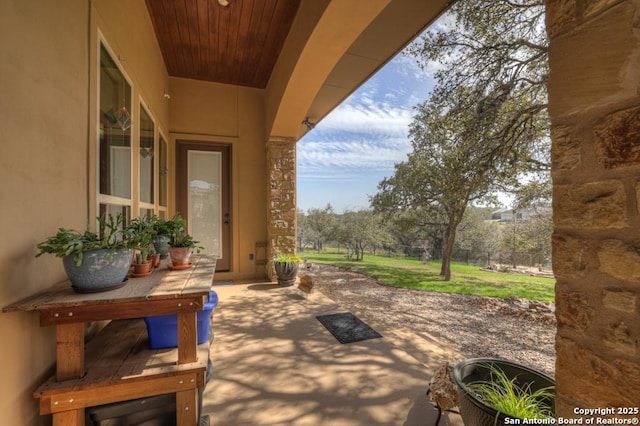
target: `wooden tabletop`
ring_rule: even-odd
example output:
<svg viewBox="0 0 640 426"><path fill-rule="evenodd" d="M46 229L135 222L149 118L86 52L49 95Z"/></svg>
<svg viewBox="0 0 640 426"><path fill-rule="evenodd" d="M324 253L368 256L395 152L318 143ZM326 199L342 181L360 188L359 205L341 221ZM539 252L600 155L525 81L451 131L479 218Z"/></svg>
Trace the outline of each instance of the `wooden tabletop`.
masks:
<svg viewBox="0 0 640 426"><path fill-rule="evenodd" d="M183 270L169 270L167 260L149 276L141 278L130 278L122 288L96 293L78 293L74 292L69 281L57 285L42 292L3 308L3 312L22 311L36 311L40 314L40 326L67 324L114 319L127 319L155 315L176 314L203 310L207 297L210 292L216 264L216 257L203 256L193 256L193 266Z"/></svg>
<svg viewBox="0 0 640 426"><path fill-rule="evenodd" d="M105 292L83 294L74 292L69 281L58 284L44 291L10 305L3 308L3 312L22 311L36 311L62 309L84 306L107 305L125 303L131 303L155 300L159 301L195 296L206 296L210 293L216 262L216 257L201 255L192 256L193 267L182 270L168 270L168 261L163 261L160 267L154 270L150 276L141 278L129 278L127 283L123 287Z"/></svg>

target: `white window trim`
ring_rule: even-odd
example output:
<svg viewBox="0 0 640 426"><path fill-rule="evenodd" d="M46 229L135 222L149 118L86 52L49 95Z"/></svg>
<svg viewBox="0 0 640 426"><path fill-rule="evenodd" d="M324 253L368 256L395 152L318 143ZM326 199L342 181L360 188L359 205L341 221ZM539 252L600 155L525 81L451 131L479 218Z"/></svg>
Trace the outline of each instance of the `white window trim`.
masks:
<svg viewBox="0 0 640 426"><path fill-rule="evenodd" d="M96 101L95 122L96 124L94 146L96 151L94 167L95 169L95 176L94 189L96 193L96 200L95 211L99 213L101 204L110 204L129 207L132 215L134 212L133 198L134 190L134 155L130 155L130 167L132 171L130 182L130 189L131 199L103 194L100 191L100 109L100 57L101 47L104 47L131 88L131 99L132 111L130 111L131 116L132 152L135 141L134 133L136 128L135 119L135 112L133 106L133 102L135 91L132 81L115 53L100 31L98 29L97 46L97 57L96 70L97 74L96 83Z"/></svg>

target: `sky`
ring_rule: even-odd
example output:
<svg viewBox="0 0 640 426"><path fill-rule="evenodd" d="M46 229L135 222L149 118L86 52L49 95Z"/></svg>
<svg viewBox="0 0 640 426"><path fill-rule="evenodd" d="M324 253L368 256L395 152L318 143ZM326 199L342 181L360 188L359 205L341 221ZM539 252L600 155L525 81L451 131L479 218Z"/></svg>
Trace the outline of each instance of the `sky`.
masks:
<svg viewBox="0 0 640 426"><path fill-rule="evenodd" d="M354 211L369 208L369 197L376 194L378 182L393 175L395 163L404 161L412 146L408 136L408 127L414 114L413 107L427 99L434 83L429 73L420 69L413 58L401 53L382 68L348 98L321 121L297 143L297 207L305 212L312 208L323 208L329 203L338 214L348 210Z"/></svg>

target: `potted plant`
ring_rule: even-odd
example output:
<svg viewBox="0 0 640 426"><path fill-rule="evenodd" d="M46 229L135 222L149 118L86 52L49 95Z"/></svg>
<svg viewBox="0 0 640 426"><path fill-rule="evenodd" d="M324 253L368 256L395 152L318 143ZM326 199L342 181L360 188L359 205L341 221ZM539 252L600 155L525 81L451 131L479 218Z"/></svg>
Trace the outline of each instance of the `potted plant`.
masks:
<svg viewBox="0 0 640 426"><path fill-rule="evenodd" d="M149 251L148 258L149 260L152 264L152 268L156 268L160 266L161 260L161 255L155 249L155 247L152 243L149 247Z"/></svg>
<svg viewBox="0 0 640 426"><path fill-rule="evenodd" d="M150 220L153 225L155 233L151 239L156 251L160 254L161 259L167 258L168 254L169 244L171 236L182 229L186 228L186 221L178 214L170 219L162 219L155 215L150 218Z"/></svg>
<svg viewBox="0 0 640 426"><path fill-rule="evenodd" d="M301 258L294 254L276 254L273 258L270 263L275 271L277 279L279 285L284 286L290 286L294 284L296 279L299 265L302 261Z"/></svg>
<svg viewBox="0 0 640 426"><path fill-rule="evenodd" d="M88 225L83 233L70 229L60 228L55 236L50 237L37 245L38 251L36 257L48 253L62 258L64 268L72 284L74 291L82 293L105 291L123 286L131 264L132 254L132 245L131 236L124 225L125 217L121 214L115 217L111 215L104 217L98 217L99 229L97 233L92 231Z"/></svg>
<svg viewBox="0 0 640 426"><path fill-rule="evenodd" d="M523 365L504 360L489 358L477 358L467 360L460 363L454 368L453 378L458 388L460 413L466 426L499 425L522 423L524 419L553 419L555 408L554 402L555 398L554 383L553 379L540 372Z"/></svg>
<svg viewBox="0 0 640 426"><path fill-rule="evenodd" d="M183 269L191 267L192 265L189 261L192 253L194 250L199 253L204 248L199 245L199 241L194 240L194 238L183 229L171 234L170 241L169 253L172 264L170 268L173 269Z"/></svg>
<svg viewBox="0 0 640 426"><path fill-rule="evenodd" d="M149 251L152 246L151 242L153 236L156 232L154 224L150 219L144 218L136 218L130 221L127 227L132 243L133 248L136 250L133 260L134 272L130 275L133 277L143 277L151 274L153 263L149 258Z"/></svg>

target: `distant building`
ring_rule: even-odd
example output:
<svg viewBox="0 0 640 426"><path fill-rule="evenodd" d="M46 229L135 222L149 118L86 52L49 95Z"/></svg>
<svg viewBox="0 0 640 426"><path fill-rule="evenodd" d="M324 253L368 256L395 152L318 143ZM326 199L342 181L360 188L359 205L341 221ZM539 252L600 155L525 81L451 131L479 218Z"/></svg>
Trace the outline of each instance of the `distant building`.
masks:
<svg viewBox="0 0 640 426"><path fill-rule="evenodd" d="M526 221L549 209L549 207L541 207L533 209L534 208L512 209L500 209L492 212L492 220L500 222Z"/></svg>

